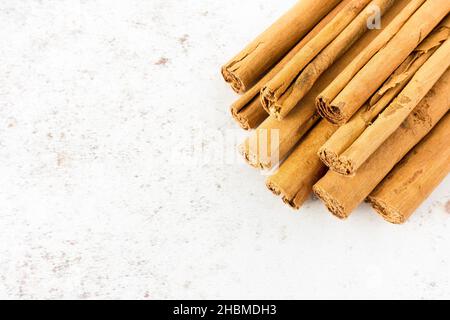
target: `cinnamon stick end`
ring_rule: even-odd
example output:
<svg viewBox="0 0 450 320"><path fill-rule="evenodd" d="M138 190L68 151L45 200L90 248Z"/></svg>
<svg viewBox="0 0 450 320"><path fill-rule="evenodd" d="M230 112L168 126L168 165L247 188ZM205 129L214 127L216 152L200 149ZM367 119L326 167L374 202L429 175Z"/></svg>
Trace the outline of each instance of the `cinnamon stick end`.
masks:
<svg viewBox="0 0 450 320"><path fill-rule="evenodd" d="M279 196L283 193L282 192L278 185L269 178L268 180L267 178L266 185L267 187L274 195Z"/></svg>
<svg viewBox="0 0 450 320"><path fill-rule="evenodd" d="M316 98L315 102L318 113L324 118L324 110L329 107L330 101L324 96L320 95Z"/></svg>
<svg viewBox="0 0 450 320"><path fill-rule="evenodd" d="M260 96L260 101L265 111L270 115L276 119L280 121L284 119L285 115L282 113L282 109L281 105L277 102L277 98L275 96L275 92L270 87L266 86L261 89Z"/></svg>
<svg viewBox="0 0 450 320"><path fill-rule="evenodd" d="M273 103L269 108L269 114L276 119L276 120L281 121L285 119L285 117L281 112L281 106L277 104Z"/></svg>
<svg viewBox="0 0 450 320"><path fill-rule="evenodd" d="M269 190L275 195L277 196L281 196L283 202L290 207L295 210L299 210L301 206L306 200L301 199L297 199L297 197L294 197L294 199L290 198L286 196L286 193L280 185L270 177L266 181L266 185Z"/></svg>
<svg viewBox="0 0 450 320"><path fill-rule="evenodd" d="M337 157L330 167L330 169L342 175L349 176L354 176L356 172L356 168L355 164L352 159L345 156L339 156L341 157Z"/></svg>
<svg viewBox="0 0 450 320"><path fill-rule="evenodd" d="M403 224L405 223L407 219L398 211L394 208L389 206L385 203L379 199L375 197L369 196L367 200L367 202L371 204L372 208L385 220L390 223L395 224Z"/></svg>
<svg viewBox="0 0 450 320"><path fill-rule="evenodd" d="M326 148L323 147L319 149L318 154L318 155L321 160L326 166L330 168L331 167L338 161L338 155L334 152Z"/></svg>
<svg viewBox="0 0 450 320"><path fill-rule="evenodd" d="M299 210L301 206L302 205L298 205L295 201L295 199L292 200L285 197L282 197L282 201L287 205L294 210Z"/></svg>
<svg viewBox="0 0 450 320"><path fill-rule="evenodd" d="M345 107L345 103L342 102L338 104L334 104L329 101L323 96L319 96L316 100L316 105L318 113L324 118L333 124L338 125L343 125L348 121L349 117L343 113Z"/></svg>
<svg viewBox="0 0 450 320"><path fill-rule="evenodd" d="M249 147L249 146L248 142L244 142L246 143L241 144L238 148L239 153L243 156L244 160L252 167L256 169L263 170L269 170L273 168L274 164L269 156L264 157L259 155L257 149L256 152L252 151Z"/></svg>
<svg viewBox="0 0 450 320"><path fill-rule="evenodd" d="M272 99L273 101L273 94L269 89L269 88L265 86L261 88L260 95L260 101L263 108L266 112L270 114L270 110L269 107L271 104Z"/></svg>
<svg viewBox="0 0 450 320"><path fill-rule="evenodd" d="M255 168L258 168L258 161L257 156L249 152L248 144L246 143L242 143L238 148L239 153L243 156L244 160L251 166Z"/></svg>
<svg viewBox="0 0 450 320"><path fill-rule="evenodd" d="M248 130L252 129L247 118L243 117L234 107L231 107L230 109L232 116L243 130Z"/></svg>

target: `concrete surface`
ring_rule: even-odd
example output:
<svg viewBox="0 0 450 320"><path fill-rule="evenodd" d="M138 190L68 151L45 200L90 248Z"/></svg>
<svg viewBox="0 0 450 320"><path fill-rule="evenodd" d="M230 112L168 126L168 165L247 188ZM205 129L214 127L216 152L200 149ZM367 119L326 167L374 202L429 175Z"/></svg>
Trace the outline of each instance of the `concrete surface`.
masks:
<svg viewBox="0 0 450 320"><path fill-rule="evenodd" d="M364 205L346 223L333 218L318 201L310 201L301 212L291 211L265 189L264 177L233 158L234 142L245 136L230 119L228 107L235 97L219 76L219 67L291 5L295 0L260 1L216 0L2 0L0 4L0 186L0 298L150 299L187 298L450 298L450 183L448 178L405 226L388 225Z"/></svg>

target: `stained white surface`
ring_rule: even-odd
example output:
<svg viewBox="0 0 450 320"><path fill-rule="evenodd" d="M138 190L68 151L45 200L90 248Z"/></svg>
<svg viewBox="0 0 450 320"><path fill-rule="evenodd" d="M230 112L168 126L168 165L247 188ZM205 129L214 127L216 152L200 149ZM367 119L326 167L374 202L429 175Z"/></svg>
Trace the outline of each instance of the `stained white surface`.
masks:
<svg viewBox="0 0 450 320"><path fill-rule="evenodd" d="M243 164L230 161L208 161L198 147L211 150L231 149L234 143L220 140L237 127L229 116L228 107L235 97L219 76L219 67L291 5L295 0L202 0L1 0L0 5L0 203L0 298L134 298L139 299L200 298L450 298L450 213L444 208L450 198L448 178L407 224L400 227L385 223L366 206L361 207L346 223L333 218L318 201L311 201L299 212L291 211L265 189L263 177Z"/></svg>

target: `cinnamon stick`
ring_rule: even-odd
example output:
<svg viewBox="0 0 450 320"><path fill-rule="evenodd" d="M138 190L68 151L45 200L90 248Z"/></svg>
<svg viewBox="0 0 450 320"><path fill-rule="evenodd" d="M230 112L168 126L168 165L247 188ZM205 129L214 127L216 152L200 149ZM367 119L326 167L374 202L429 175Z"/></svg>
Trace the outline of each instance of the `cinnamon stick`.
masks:
<svg viewBox="0 0 450 320"><path fill-rule="evenodd" d="M394 2L393 0L372 0L368 6L369 1L365 0L353 0L347 7L343 9L337 17L316 37L310 43L310 44L297 54L286 67L265 86L261 92L263 105L270 114L280 120L286 116L306 94L324 71L330 67L334 62L348 50L351 46L368 28L368 20L374 13L374 6L379 7L381 14L391 7Z"/></svg>
<svg viewBox="0 0 450 320"><path fill-rule="evenodd" d="M393 38L387 43L385 47L372 57L370 61L361 69L338 95L323 114L329 121L340 125L346 123L351 117L389 76L407 57L417 46L439 23L450 11L450 1L434 0L427 0L411 17Z"/></svg>
<svg viewBox="0 0 450 320"><path fill-rule="evenodd" d="M262 87L274 77L300 50L324 28L351 0L343 0L314 27L294 48L263 77L252 87L239 98L231 107L231 113L233 117L243 129L247 130L256 128L268 117L268 113L264 109L261 104L259 97Z"/></svg>
<svg viewBox="0 0 450 320"><path fill-rule="evenodd" d="M251 135L239 148L241 153L250 165L257 168L266 169L271 169L276 163L270 159L273 159L272 148L276 155L276 160L280 160L284 159L307 131L317 122L319 118L316 112L315 104L315 100L317 96L361 51L370 43L374 40L381 31L375 29L368 32L356 42L348 52L343 56L330 68L322 75L310 91L298 104L288 116L282 122L272 117L267 118ZM394 19L396 11L390 10L383 20L388 24ZM276 146L277 142L271 143L270 138L273 131L278 131L279 144ZM398 12L402 8L395 8Z"/></svg>
<svg viewBox="0 0 450 320"><path fill-rule="evenodd" d="M354 174L361 166L376 150L402 123L438 80L450 65L450 40L446 40L441 46L424 64L417 72L405 88L389 106L379 115L374 123L366 129L356 141L340 156L343 165L339 171L348 174Z"/></svg>
<svg viewBox="0 0 450 320"><path fill-rule="evenodd" d="M325 1L309 0L300 0L297 4L270 27L253 41L241 52L222 67L222 73L224 78L236 92L243 93L253 86L261 77L265 73L274 65L309 31L329 12L341 1L339 0L329 0Z"/></svg>
<svg viewBox="0 0 450 320"><path fill-rule="evenodd" d="M238 149L248 163L252 166L259 169L266 170L272 169L279 161L284 159L295 145L321 117L316 112L314 106L314 95L305 98L302 104L303 107L296 108L292 114L282 122L277 120L272 117L267 118L255 131L251 136L244 141ZM272 141L272 137L275 137L276 141Z"/></svg>
<svg viewBox="0 0 450 320"><path fill-rule="evenodd" d="M426 0L399 0L390 11L394 11L396 6L401 6L402 10L396 14L395 19L390 24L386 26L380 34L350 63L347 67L317 98L317 107L320 114L325 117L333 100L345 87L352 79L371 58L391 40L407 21Z"/></svg>
<svg viewBox="0 0 450 320"><path fill-rule="evenodd" d="M321 120L306 136L295 149L274 175L268 178L266 182L267 187L276 195L281 195L284 202L295 209L299 209L308 198L311 193L313 185L326 173L326 167L321 161L317 155L318 148L330 137L337 127L325 120Z"/></svg>
<svg viewBox="0 0 450 320"><path fill-rule="evenodd" d="M406 156L371 194L368 199L376 211L387 221L396 224L404 223L447 175L450 171L450 114L447 114L438 124L427 137Z"/></svg>
<svg viewBox="0 0 450 320"><path fill-rule="evenodd" d="M427 95L404 122L362 166L354 176L344 176L330 170L313 188L314 192L325 204L330 211L336 216L343 219L348 217L351 213L375 188L381 181L404 156L426 135L427 135L436 124L445 114L449 110L450 92L450 71L447 71L430 91Z"/></svg>
<svg viewBox="0 0 450 320"><path fill-rule="evenodd" d="M259 126L268 116L267 112L264 109L261 104L258 96L254 97L254 98L247 102L239 99L232 105L230 110L233 117L236 121L244 130L248 130L253 129Z"/></svg>
<svg viewBox="0 0 450 320"><path fill-rule="evenodd" d="M345 170L348 166L340 157L356 140L372 122L375 118L397 95L408 83L417 71L439 47L442 43L450 37L450 25L447 25L447 18L443 23L426 38L390 77L365 106L358 111L351 119L351 120L339 128L336 132L319 150L319 155L323 162L333 170L342 174L351 174Z"/></svg>

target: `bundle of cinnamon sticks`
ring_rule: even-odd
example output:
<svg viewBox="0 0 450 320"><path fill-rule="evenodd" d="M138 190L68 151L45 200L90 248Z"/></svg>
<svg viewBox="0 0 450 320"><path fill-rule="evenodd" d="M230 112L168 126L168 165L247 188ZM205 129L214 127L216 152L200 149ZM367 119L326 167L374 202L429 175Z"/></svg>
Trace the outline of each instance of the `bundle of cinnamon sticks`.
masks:
<svg viewBox="0 0 450 320"><path fill-rule="evenodd" d="M222 67L222 75L235 91L242 94L231 107L232 116L242 128L255 131L239 146L239 151L250 165L261 170L273 170L266 183L268 189L294 209L299 209L313 192L323 202L332 214L341 219L348 218L357 206L365 201L369 202L380 216L392 223L404 223L447 175L450 170L450 27L450 1L434 0L300 0L289 11Z"/></svg>

